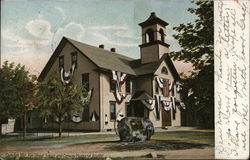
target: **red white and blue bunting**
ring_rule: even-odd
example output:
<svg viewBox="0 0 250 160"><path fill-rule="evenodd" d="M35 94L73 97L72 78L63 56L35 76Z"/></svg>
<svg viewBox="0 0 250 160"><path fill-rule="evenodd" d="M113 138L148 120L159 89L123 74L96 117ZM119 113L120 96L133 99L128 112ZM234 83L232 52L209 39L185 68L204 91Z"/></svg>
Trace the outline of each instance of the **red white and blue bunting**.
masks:
<svg viewBox="0 0 250 160"><path fill-rule="evenodd" d="M82 105L89 105L91 101L93 93L94 88L93 88L90 90L89 91L86 96L81 95L80 97L81 99ZM83 120L82 119L80 115L80 113L74 113L71 117L71 121L75 123L79 123Z"/></svg>
<svg viewBox="0 0 250 160"><path fill-rule="evenodd" d="M176 90L178 94L181 90L182 89L180 85L177 85Z"/></svg>
<svg viewBox="0 0 250 160"><path fill-rule="evenodd" d="M115 71L111 71L112 73L112 83L114 83L116 85L114 95L117 103L120 104L121 104L124 99L126 98L126 94L123 94L121 91L121 87L124 83L126 81L127 75L127 74L121 72Z"/></svg>
<svg viewBox="0 0 250 160"><path fill-rule="evenodd" d="M95 111L94 111L91 116L91 118L90 116L91 121L95 122L95 121L99 120L99 117Z"/></svg>
<svg viewBox="0 0 250 160"><path fill-rule="evenodd" d="M161 101L162 103L162 105L165 111L170 111L171 109L172 104L171 103L170 101L166 101L165 100Z"/></svg>
<svg viewBox="0 0 250 160"><path fill-rule="evenodd" d="M74 113L71 118L72 122L76 123L80 123L82 120L82 119L79 113Z"/></svg>
<svg viewBox="0 0 250 160"><path fill-rule="evenodd" d="M165 111L170 111L171 109L172 108L175 112L176 110L176 106L177 108L176 102L177 102L175 97L171 97L169 98L163 97L159 95L155 95L155 99L151 100L141 100L141 101L145 106L145 107L151 111L153 111L156 106L156 112L159 113L160 111L160 104L162 104L162 108L163 107ZM178 102L180 103L180 107L183 107L181 108L186 109L185 104L182 102Z"/></svg>
<svg viewBox="0 0 250 160"><path fill-rule="evenodd" d="M93 93L94 88L92 88L92 89L88 91L87 96L85 96L81 95L80 97L83 105L86 105L84 104L88 105L91 101Z"/></svg>
<svg viewBox="0 0 250 160"><path fill-rule="evenodd" d="M151 111L154 110L155 106L155 100L147 99L149 100L141 100L141 101L145 106L145 107Z"/></svg>
<svg viewBox="0 0 250 160"><path fill-rule="evenodd" d="M75 64L72 64L71 69L70 67L70 71L66 72L63 67L62 69L61 67L61 72L60 70L61 74L61 80L63 83L64 84L69 84L73 76L73 74L75 70Z"/></svg>

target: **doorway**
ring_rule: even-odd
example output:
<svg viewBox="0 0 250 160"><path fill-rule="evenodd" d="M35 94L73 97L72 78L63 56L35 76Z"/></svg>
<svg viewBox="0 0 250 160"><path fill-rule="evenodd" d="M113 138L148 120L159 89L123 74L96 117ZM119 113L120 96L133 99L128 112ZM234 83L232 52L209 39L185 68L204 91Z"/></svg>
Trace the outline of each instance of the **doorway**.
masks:
<svg viewBox="0 0 250 160"><path fill-rule="evenodd" d="M171 110L167 111L165 111L163 107L161 107L162 109L162 113L161 111L162 115L162 127L169 126L171 126Z"/></svg>

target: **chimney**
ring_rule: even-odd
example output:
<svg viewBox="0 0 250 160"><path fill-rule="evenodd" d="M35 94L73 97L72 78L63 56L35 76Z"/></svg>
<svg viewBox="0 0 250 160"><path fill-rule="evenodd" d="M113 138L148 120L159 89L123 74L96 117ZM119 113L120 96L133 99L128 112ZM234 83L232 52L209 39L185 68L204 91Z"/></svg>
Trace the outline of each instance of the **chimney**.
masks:
<svg viewBox="0 0 250 160"><path fill-rule="evenodd" d="M100 48L104 49L104 44L100 44L99 47Z"/></svg>
<svg viewBox="0 0 250 160"><path fill-rule="evenodd" d="M110 51L112 52L116 52L116 49L115 48L111 48Z"/></svg>

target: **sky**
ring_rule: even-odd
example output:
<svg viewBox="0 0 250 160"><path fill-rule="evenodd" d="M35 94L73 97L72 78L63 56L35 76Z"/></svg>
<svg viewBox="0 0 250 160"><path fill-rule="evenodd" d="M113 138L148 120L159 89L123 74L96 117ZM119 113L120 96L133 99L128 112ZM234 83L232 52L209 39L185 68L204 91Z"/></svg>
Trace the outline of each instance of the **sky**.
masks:
<svg viewBox="0 0 250 160"><path fill-rule="evenodd" d="M196 17L188 12L187 9L197 7L188 0L14 0L1 0L1 64L6 60L24 65L33 74L39 74L47 62L63 36L95 46L100 44L104 44L106 49L115 48L118 53L137 59L140 55L138 45L141 45L141 29L138 24L144 21L149 17L151 12L155 12L158 17L169 23L166 29L166 41L170 46L170 51L180 51L179 43L171 36L176 33L172 28L183 23L189 23L194 21ZM186 72L190 69L190 65L175 61L174 64L179 72Z"/></svg>

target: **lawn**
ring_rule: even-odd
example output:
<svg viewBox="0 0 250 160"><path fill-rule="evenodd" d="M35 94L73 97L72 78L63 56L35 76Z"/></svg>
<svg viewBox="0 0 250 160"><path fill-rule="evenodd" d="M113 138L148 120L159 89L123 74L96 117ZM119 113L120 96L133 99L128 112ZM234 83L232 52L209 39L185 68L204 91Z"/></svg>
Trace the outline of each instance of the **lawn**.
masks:
<svg viewBox="0 0 250 160"><path fill-rule="evenodd" d="M28 137L24 139L20 137L6 137L0 139L0 157L5 155L5 159L9 160L12 159L17 158L16 155L20 155L18 159L20 160L24 159L31 160L39 159L50 160L64 159L62 160L79 159L90 159L90 157L83 156L83 154L92 155L96 155L100 154L102 156L97 157L91 157L91 159L99 159L101 160L106 158L102 157L107 153L134 152L145 152L146 150L152 152L160 152L184 150L200 149L213 148L214 144L214 131L205 131L193 130L191 131L178 131L156 132L152 137L150 141L142 142L128 142L120 142L118 136L114 134L96 134L76 136L68 136L60 138L50 137ZM128 155L128 156L121 158L126 160L129 159L137 159L132 155ZM35 157L31 157L23 156L24 155L31 155ZM122 159L119 157L116 157L111 160L118 159ZM6 154L10 156L6 158Z"/></svg>

